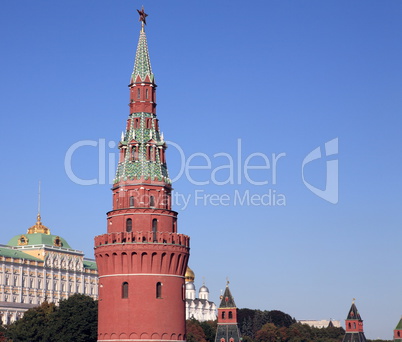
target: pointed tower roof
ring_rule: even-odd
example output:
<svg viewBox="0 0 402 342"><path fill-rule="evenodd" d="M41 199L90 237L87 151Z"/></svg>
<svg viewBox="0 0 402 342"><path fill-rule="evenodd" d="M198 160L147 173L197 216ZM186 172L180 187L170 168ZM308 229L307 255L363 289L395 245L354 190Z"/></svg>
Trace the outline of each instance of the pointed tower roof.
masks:
<svg viewBox="0 0 402 342"><path fill-rule="evenodd" d="M234 299L229 288L229 281L226 286L224 294L220 297L221 301L219 308L235 308L236 306Z"/></svg>
<svg viewBox="0 0 402 342"><path fill-rule="evenodd" d="M353 301L347 317L346 319L349 320L362 320L360 315L356 307L354 302Z"/></svg>
<svg viewBox="0 0 402 342"><path fill-rule="evenodd" d="M140 81L145 82L145 81L154 83L154 76L152 72L151 65L148 48L147 39L144 28L144 26L142 26L137 47L135 60L133 72L131 78L131 83L139 82ZM140 80L137 80L139 76ZM148 75L148 80L146 79Z"/></svg>
<svg viewBox="0 0 402 342"><path fill-rule="evenodd" d="M363 321L358 311L353 299L351 307L346 318L345 323L346 332L342 342L366 342L366 339L364 333L363 325Z"/></svg>
<svg viewBox="0 0 402 342"><path fill-rule="evenodd" d="M394 342L402 342L402 316L394 330Z"/></svg>
<svg viewBox="0 0 402 342"><path fill-rule="evenodd" d="M395 326L395 330L402 330L402 316L398 323L396 327Z"/></svg>
<svg viewBox="0 0 402 342"><path fill-rule="evenodd" d="M146 180L163 182L170 185L171 183L169 176L164 152L167 147L157 121L155 107L155 89L154 76L152 72L146 36L144 28L144 18L141 16L142 23L130 85L130 114L125 133L123 132L119 146L119 148L125 150L119 162L114 183L130 181L134 180L138 181ZM139 11L140 15L143 11Z"/></svg>

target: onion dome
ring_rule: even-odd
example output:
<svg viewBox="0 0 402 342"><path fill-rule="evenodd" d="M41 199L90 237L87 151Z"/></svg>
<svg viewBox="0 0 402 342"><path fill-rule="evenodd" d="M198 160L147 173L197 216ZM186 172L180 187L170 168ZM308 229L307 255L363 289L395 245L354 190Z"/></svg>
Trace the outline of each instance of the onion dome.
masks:
<svg viewBox="0 0 402 342"><path fill-rule="evenodd" d="M209 289L204 285L200 287L199 292L202 293L209 293Z"/></svg>
<svg viewBox="0 0 402 342"><path fill-rule="evenodd" d="M185 275L185 281L188 282L194 282L195 278L195 274L194 273L191 269L190 267L187 267Z"/></svg>
<svg viewBox="0 0 402 342"><path fill-rule="evenodd" d="M193 282L186 282L186 286L185 284L186 290L196 291L195 290L195 286Z"/></svg>

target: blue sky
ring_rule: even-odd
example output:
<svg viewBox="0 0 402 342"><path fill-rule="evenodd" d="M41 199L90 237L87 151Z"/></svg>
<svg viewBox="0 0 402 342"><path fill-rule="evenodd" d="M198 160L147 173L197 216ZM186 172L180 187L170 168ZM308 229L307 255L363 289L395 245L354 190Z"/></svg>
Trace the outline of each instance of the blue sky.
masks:
<svg viewBox="0 0 402 342"><path fill-rule="evenodd" d="M3 243L32 226L36 218L38 181L42 180L42 219L53 233L63 236L73 247L93 256L93 237L106 231L106 213L111 207L110 184L81 185L72 181L66 173L65 156L71 146L83 140L98 146L82 146L73 153L71 168L80 179L99 178L99 163L106 180L114 176L113 145L120 138L128 113L128 84L133 65L139 30L136 11L143 3L149 15L146 29L152 64L158 86L158 116L165 139L172 142L166 158L173 179L184 165L177 145L192 166L207 165L204 157L189 158L196 153L204 153L212 161L209 169L187 171L193 180L210 184L196 185L184 174L174 183L175 193L190 196L191 201L185 209L178 202L175 208L179 213L179 231L191 236L191 266L195 272L197 289L201 286L203 276L216 303L228 276L237 306L269 310L279 309L299 319L345 319L353 297L364 320L367 338L390 338L402 312L401 279L399 269L402 214L401 186L402 38L402 1L266 1L143 1L36 1L20 0L3 3L0 15L1 54L0 85L0 138L2 153L1 231ZM315 195L303 183L301 171L304 158L319 146L324 154L324 144L338 137L338 154L316 160L305 166L305 181L317 188L325 189L326 161L339 161L339 202L332 204ZM226 152L238 163L238 144L241 144L241 183L235 167L233 184L215 185L212 171L227 164L227 159L213 155ZM272 155L287 154L277 162L276 184L272 184L272 169L249 170L249 178L265 185L253 185L244 176L244 161L254 153L260 153L260 157L251 158L250 165L263 165L262 154L272 161ZM286 198L286 205L234 205L236 196L255 195L257 200L270 191ZM216 205L207 199L207 195L228 196L230 206ZM228 178L228 169L220 169L213 174L220 183Z"/></svg>

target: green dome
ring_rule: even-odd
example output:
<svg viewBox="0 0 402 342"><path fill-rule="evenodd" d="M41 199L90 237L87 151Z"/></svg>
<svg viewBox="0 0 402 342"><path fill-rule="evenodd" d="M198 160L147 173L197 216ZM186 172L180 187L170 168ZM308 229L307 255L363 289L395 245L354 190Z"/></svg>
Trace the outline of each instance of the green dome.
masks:
<svg viewBox="0 0 402 342"><path fill-rule="evenodd" d="M71 248L65 239L59 236L54 235L50 234L38 233L31 234L22 234L15 236L9 241L7 245L16 247L20 246L43 245L53 246L67 248Z"/></svg>

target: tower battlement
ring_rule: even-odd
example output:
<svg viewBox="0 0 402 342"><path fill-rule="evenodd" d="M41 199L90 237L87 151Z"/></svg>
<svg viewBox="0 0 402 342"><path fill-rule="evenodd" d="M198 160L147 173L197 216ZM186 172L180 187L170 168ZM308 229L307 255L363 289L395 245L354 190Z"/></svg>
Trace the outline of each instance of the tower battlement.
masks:
<svg viewBox="0 0 402 342"><path fill-rule="evenodd" d="M157 244L168 245L175 245L187 248L191 247L190 246L190 239L187 235L174 233L164 232L158 232L154 233L150 231L138 231L136 232L127 232L109 233L101 235L95 237L95 249L103 246L119 244L123 245L126 244L152 244L159 245Z"/></svg>

